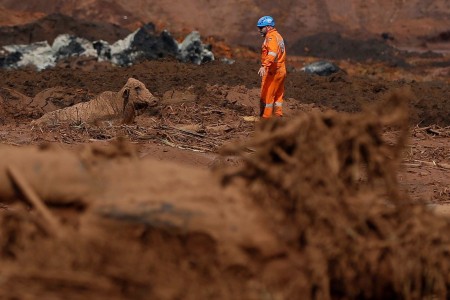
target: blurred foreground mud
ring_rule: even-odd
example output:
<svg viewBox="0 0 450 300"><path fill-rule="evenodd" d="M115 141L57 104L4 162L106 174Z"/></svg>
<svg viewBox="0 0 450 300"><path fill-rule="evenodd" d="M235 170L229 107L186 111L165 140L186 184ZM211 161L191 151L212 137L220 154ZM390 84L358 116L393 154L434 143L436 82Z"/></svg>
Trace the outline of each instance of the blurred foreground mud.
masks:
<svg viewBox="0 0 450 300"><path fill-rule="evenodd" d="M132 145L120 141L112 148L87 147L78 154L53 147L1 147L0 180L0 198L8 202L9 208L0 214L0 277L0 295L5 298L36 299L40 298L93 299L177 299L292 299L302 295L302 299L422 299L426 297L447 298L450 292L450 220L436 215L425 206L411 201L400 190L395 177L408 136L408 93L397 92L358 114L314 111L289 119L261 123L253 138L243 143L226 145L222 150L225 155L240 155L242 162L236 166L218 164L215 172L150 159L139 160ZM57 228L43 213L30 203L30 191L48 209L47 213L56 220ZM399 131L393 141L384 140L383 131L386 125Z"/></svg>

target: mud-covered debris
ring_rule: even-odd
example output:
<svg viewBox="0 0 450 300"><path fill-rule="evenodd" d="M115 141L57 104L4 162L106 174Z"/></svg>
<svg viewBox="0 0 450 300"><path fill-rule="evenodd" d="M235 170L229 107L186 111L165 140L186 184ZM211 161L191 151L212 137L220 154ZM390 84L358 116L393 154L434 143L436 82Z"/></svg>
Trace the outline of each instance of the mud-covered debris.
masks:
<svg viewBox="0 0 450 300"><path fill-rule="evenodd" d="M193 31L187 36L179 46L179 59L184 62L191 62L198 65L202 63L208 62L214 60L214 55L207 46L202 43L199 32Z"/></svg>
<svg viewBox="0 0 450 300"><path fill-rule="evenodd" d="M29 66L34 66L38 70L42 70L54 66L55 62L54 51L47 41L38 42L27 45L12 45L4 46L3 48L6 52L4 57L3 55L3 68L19 68Z"/></svg>
<svg viewBox="0 0 450 300"><path fill-rule="evenodd" d="M158 36L154 31L154 25L150 23L138 29L124 39L118 41L111 46L111 59L112 63L122 66L130 65L139 60L148 59L155 59L167 57L175 57L178 53L178 43L173 38L168 31L162 31ZM104 61L107 57L103 57Z"/></svg>
<svg viewBox="0 0 450 300"><path fill-rule="evenodd" d="M285 296L288 300L301 293L305 299L316 299L315 294L324 299L335 299L343 297L350 299L422 299L429 297L446 298L449 292L450 282L449 273L450 223L444 219L436 217L424 205L412 203L400 190L396 177L402 150L406 144L408 132L408 101L410 94L397 92L359 114L339 114L332 112L305 114L293 119L277 119L260 123L260 129L252 140L226 147L223 152L226 156L239 154L245 163L224 172L223 183L230 183L236 178L243 178L246 182L244 188L259 206L270 215L279 238L295 252L293 260L299 265L308 262L300 276L305 284ZM383 130L386 126L398 129L399 133L394 141L384 141ZM248 149L254 149L252 153L248 155Z"/></svg>
<svg viewBox="0 0 450 300"><path fill-rule="evenodd" d="M311 74L315 74L321 76L328 76L339 71L340 69L338 66L333 63L325 61L318 61L307 65L300 70L304 71L306 73Z"/></svg>
<svg viewBox="0 0 450 300"><path fill-rule="evenodd" d="M29 44L3 46L3 51L0 52L0 67L5 68L20 68L28 66L34 66L37 70L41 70L55 66L60 61L72 57L84 56L93 58L100 62L107 61L120 66L129 66L140 60L151 60L169 57L177 58L181 61L199 64L214 60L214 56L208 47L202 43L199 32L193 32L186 37L184 41L180 44L173 38L169 32L165 30L158 34L155 31L154 24L148 23L126 37L111 44L103 40L99 40L92 42L86 39L67 34L62 34L56 37L51 47L46 41Z"/></svg>

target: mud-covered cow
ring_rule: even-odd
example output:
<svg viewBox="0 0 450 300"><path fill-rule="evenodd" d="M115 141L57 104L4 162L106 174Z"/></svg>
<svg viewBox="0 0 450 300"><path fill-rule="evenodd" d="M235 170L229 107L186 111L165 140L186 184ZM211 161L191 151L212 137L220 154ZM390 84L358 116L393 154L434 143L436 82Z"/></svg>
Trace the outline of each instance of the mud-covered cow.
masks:
<svg viewBox="0 0 450 300"><path fill-rule="evenodd" d="M62 123L71 123L80 122L93 123L104 120L120 119L123 124L132 123L136 115L136 110L147 107L156 106L159 101L146 87L143 83L138 80L130 77L123 88L118 92L105 91L93 99L87 102L79 103L75 105L46 113L40 118L32 122L32 125L48 125Z"/></svg>

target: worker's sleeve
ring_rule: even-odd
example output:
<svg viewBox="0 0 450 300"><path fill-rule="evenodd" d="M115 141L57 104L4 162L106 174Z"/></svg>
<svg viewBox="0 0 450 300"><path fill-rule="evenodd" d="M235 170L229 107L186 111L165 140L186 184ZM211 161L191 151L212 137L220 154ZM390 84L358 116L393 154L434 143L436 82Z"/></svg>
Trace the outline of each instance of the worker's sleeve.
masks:
<svg viewBox="0 0 450 300"><path fill-rule="evenodd" d="M276 60L278 51L278 44L275 38L276 37L269 37L268 40L266 45L267 45L268 50L267 54L265 58L262 62L262 66L267 67L267 68L271 66L274 61Z"/></svg>

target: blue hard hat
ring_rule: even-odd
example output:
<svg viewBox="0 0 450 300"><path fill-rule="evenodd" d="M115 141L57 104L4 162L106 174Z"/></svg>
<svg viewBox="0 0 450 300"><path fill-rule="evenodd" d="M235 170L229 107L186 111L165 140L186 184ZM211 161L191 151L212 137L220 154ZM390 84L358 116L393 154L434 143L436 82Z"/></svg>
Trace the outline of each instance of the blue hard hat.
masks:
<svg viewBox="0 0 450 300"><path fill-rule="evenodd" d="M260 18L257 23L257 27L261 27L270 26L274 27L275 26L275 22L274 19L270 16L264 16Z"/></svg>

